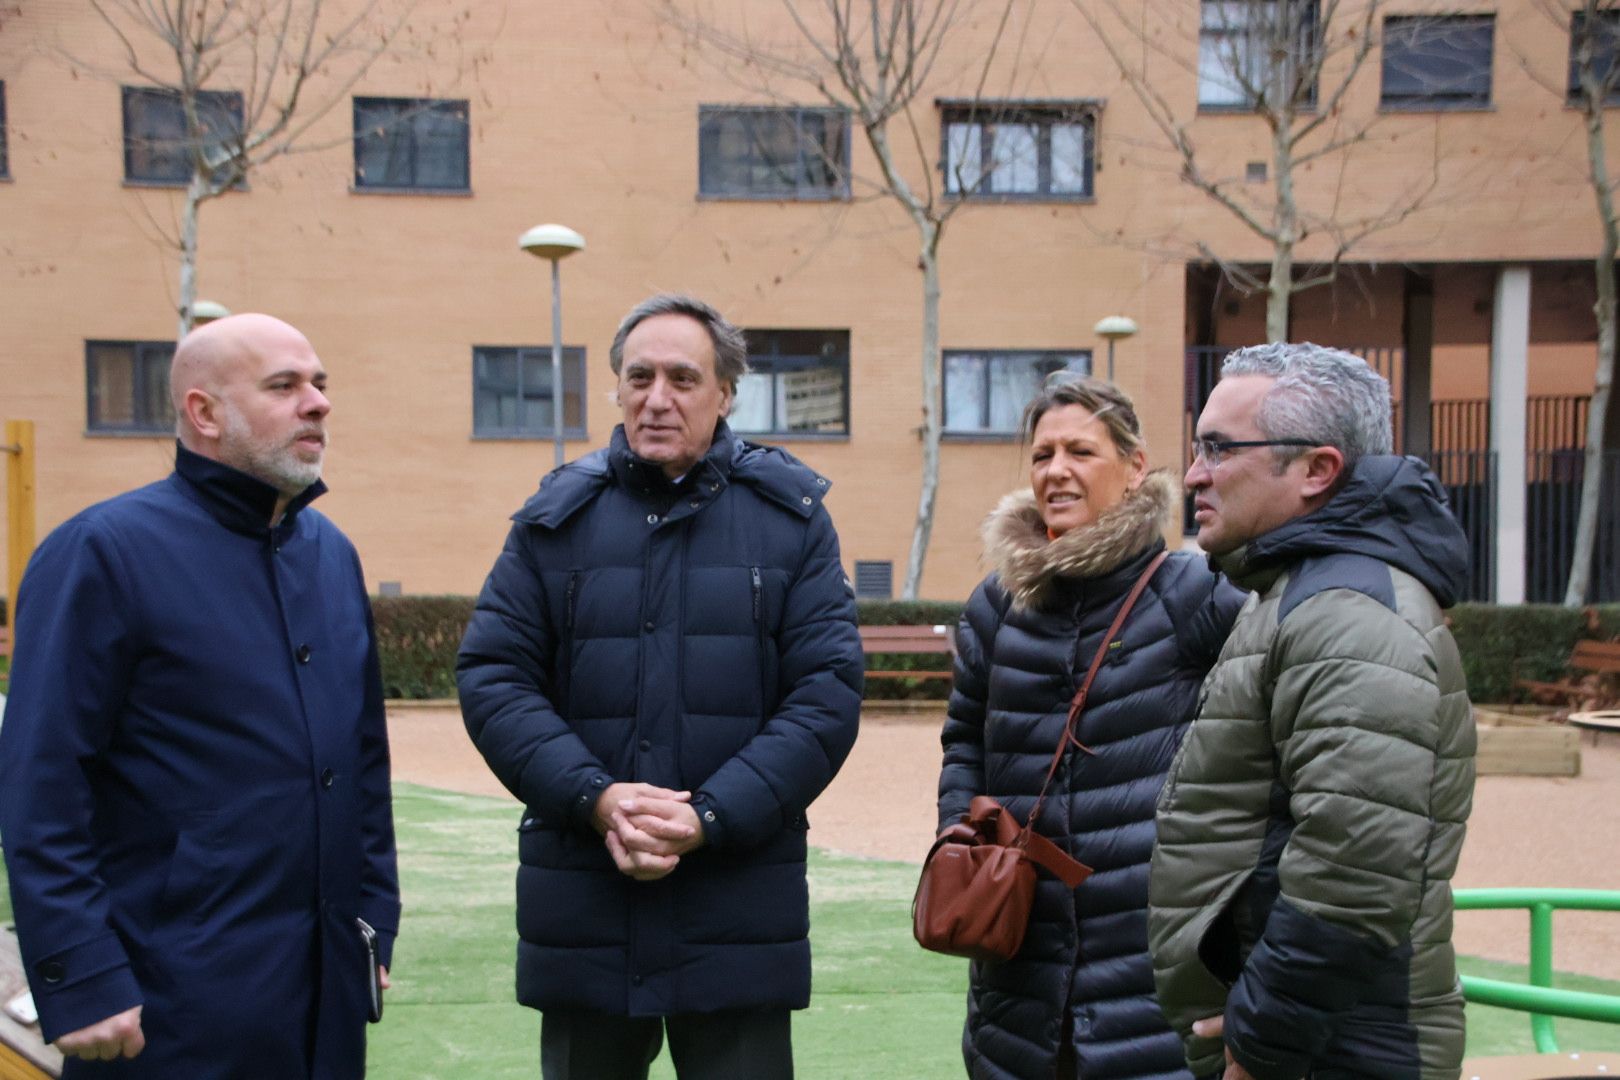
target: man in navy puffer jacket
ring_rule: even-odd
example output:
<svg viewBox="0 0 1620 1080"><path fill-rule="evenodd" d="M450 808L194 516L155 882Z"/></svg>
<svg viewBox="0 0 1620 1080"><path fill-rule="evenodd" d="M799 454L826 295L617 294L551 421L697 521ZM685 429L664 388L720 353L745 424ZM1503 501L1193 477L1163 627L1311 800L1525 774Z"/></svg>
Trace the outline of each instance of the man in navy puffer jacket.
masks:
<svg viewBox="0 0 1620 1080"><path fill-rule="evenodd" d="M738 441L724 421L747 361L742 334L705 303L663 294L641 304L622 322L610 352L624 419L608 447L551 473L521 511L489 576L461 647L457 676L467 730L496 775L526 806L519 837L517 990L520 1001L541 1010L544 1078L644 1078L666 1032L680 1077L791 1077L789 1010L807 1007L810 987L805 810L840 768L856 736L863 674L854 603L824 499L829 483L783 451Z"/></svg>

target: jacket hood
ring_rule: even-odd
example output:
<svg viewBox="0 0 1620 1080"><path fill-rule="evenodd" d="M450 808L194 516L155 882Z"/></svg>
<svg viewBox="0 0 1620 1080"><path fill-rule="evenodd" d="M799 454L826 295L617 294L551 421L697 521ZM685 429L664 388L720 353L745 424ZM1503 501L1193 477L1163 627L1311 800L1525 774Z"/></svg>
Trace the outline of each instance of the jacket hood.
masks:
<svg viewBox="0 0 1620 1080"><path fill-rule="evenodd" d="M710 498L733 482L746 484L785 509L808 519L831 487L831 482L782 449L750 443L737 438L723 419L718 423L710 448L688 474L688 479L700 479ZM643 461L631 451L621 423L614 430L609 445L554 470L543 478L539 489L513 517L513 521L556 529L613 483L646 487L665 482L659 465Z"/></svg>
<svg viewBox="0 0 1620 1080"><path fill-rule="evenodd" d="M1380 455L1361 458L1345 486L1317 511L1290 521L1219 559L1216 564L1242 585L1256 575L1314 555L1356 553L1372 557L1412 575L1425 585L1443 608L1455 605L1467 582L1469 541L1449 509L1445 491L1424 462L1414 457Z"/></svg>
<svg viewBox="0 0 1620 1080"><path fill-rule="evenodd" d="M1179 487L1166 471L1152 471L1139 487L1092 522L1050 540L1031 488L1008 493L986 520L982 530L986 557L1016 605L1028 608L1043 608L1053 600L1060 580L1067 578L1093 578L1113 571L1157 541L1179 495Z"/></svg>

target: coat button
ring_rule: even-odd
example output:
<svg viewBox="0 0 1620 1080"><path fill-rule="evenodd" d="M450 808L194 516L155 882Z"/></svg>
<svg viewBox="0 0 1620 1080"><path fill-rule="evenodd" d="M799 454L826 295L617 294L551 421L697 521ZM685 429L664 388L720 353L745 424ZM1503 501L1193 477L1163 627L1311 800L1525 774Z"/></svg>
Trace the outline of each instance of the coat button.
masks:
<svg viewBox="0 0 1620 1080"><path fill-rule="evenodd" d="M306 664L310 661L311 653L310 647L307 643L299 645L295 653L297 661L301 664Z"/></svg>
<svg viewBox="0 0 1620 1080"><path fill-rule="evenodd" d="M703 819L708 822L713 822L717 819L713 810L706 810L703 815Z"/></svg>
<svg viewBox="0 0 1620 1080"><path fill-rule="evenodd" d="M651 750L652 745L648 739L641 739L638 744L639 748L642 752L647 752Z"/></svg>
<svg viewBox="0 0 1620 1080"><path fill-rule="evenodd" d="M638 975L633 975L631 980L633 985L638 987L642 986L644 981L643 976L636 974Z"/></svg>
<svg viewBox="0 0 1620 1080"><path fill-rule="evenodd" d="M38 972L46 983L52 984L61 982L65 975L64 965L59 961L52 960L41 963L38 968Z"/></svg>
<svg viewBox="0 0 1620 1080"><path fill-rule="evenodd" d="M329 790L333 785L335 776L332 769L328 768L323 770L320 776L320 782L322 787Z"/></svg>
<svg viewBox="0 0 1620 1080"><path fill-rule="evenodd" d="M808 506L812 505L813 499L808 496L804 496L801 500L802 504Z"/></svg>
<svg viewBox="0 0 1620 1080"><path fill-rule="evenodd" d="M659 516L656 514L649 514L646 519L648 524L655 525L659 522Z"/></svg>
<svg viewBox="0 0 1620 1080"><path fill-rule="evenodd" d="M649 620L643 623L643 631L650 633L655 630L655 625L653 621Z"/></svg>

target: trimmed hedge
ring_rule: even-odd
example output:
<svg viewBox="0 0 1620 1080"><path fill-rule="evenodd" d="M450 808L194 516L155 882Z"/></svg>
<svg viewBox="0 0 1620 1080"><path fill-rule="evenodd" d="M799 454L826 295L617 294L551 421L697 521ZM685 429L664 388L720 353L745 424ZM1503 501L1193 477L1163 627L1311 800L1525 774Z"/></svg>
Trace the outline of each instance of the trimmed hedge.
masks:
<svg viewBox="0 0 1620 1080"><path fill-rule="evenodd" d="M1564 677L1575 642L1584 638L1612 639L1620 635L1620 604L1606 604L1587 609L1571 609L1553 605L1525 605L1506 607L1484 604L1460 604L1448 613L1463 662L1471 699L1477 703L1508 702L1514 677L1549 681Z"/></svg>
<svg viewBox="0 0 1620 1080"><path fill-rule="evenodd" d="M389 698L424 699L457 697L454 672L457 651L464 631L474 609L474 598L458 596L412 596L404 597L373 597L371 601L375 620L384 693Z"/></svg>
<svg viewBox="0 0 1620 1080"><path fill-rule="evenodd" d="M1467 676L1470 695L1477 702L1506 702L1514 676L1551 681L1564 675L1575 642L1583 637L1620 638L1620 604L1601 605L1593 609L1573 610L1551 605L1502 606L1464 603L1449 612ZM454 657L475 602L468 596L373 597L385 691L390 698L454 698ZM956 625L964 604L957 602L860 601L859 617L864 625ZM874 680L868 687L869 698L939 698L944 689L939 680ZM949 668L946 655L911 657L883 655L874 662L887 669L942 671Z"/></svg>

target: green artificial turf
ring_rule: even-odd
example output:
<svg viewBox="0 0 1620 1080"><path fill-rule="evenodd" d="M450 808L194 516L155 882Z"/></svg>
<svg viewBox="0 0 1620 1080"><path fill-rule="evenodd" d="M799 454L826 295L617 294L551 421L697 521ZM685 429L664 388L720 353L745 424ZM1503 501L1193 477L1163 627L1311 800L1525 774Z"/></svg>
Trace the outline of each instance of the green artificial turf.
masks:
<svg viewBox="0 0 1620 1080"><path fill-rule="evenodd" d="M369 1075L387 1080L531 1079L538 1074L539 1014L514 1004L513 971L516 940L513 911L518 807L508 802L399 784L394 794L405 915L384 1022L371 1030ZM800 1080L935 1080L962 1075L959 1047L966 978L966 962L925 953L910 940L908 908L917 870L911 865L815 854L810 866L815 977L812 1007L794 1015L795 1056ZM1473 1056L1534 1052L1526 1014L1473 1005L1468 1010L1468 1053ZM1620 1052L1620 1026L1563 1020L1556 1024L1563 1049ZM1523 982L1525 967L1463 957L1463 973ZM1560 974L1554 982L1561 987L1620 995L1620 982ZM652 1069L655 1080L674 1080L666 1052ZM10 920L9 900L0 894L0 917Z"/></svg>

